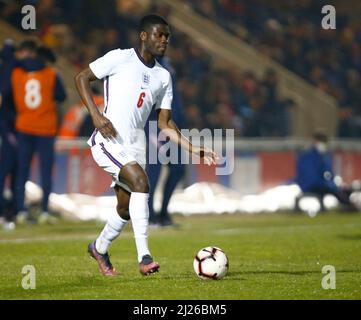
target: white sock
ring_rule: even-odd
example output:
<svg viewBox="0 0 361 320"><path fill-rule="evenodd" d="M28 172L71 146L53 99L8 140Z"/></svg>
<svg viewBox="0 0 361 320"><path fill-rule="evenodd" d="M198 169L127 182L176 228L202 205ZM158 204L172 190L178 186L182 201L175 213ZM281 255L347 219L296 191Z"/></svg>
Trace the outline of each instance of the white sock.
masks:
<svg viewBox="0 0 361 320"><path fill-rule="evenodd" d="M129 214L132 221L133 230L137 249L138 257L138 262L141 262L143 256L149 254L150 254L148 247L148 231L149 205L148 207L149 193L144 193L132 192L130 197L129 208Z"/></svg>
<svg viewBox="0 0 361 320"><path fill-rule="evenodd" d="M113 211L110 215L106 224L98 238L96 240L96 249L100 254L104 254L107 252L108 248L113 240L115 240L119 235L122 230L126 225L128 221L121 218L116 211Z"/></svg>

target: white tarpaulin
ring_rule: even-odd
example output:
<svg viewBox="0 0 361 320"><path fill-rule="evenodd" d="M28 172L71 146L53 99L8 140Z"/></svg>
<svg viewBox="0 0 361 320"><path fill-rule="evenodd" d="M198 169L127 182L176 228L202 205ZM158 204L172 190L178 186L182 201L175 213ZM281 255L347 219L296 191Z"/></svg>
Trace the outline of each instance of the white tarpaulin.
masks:
<svg viewBox="0 0 361 320"><path fill-rule="evenodd" d="M295 199L301 192L297 185L288 185L278 186L257 195L242 195L235 191L227 188L218 184L208 183L197 183L183 190L176 191L171 200L168 208L170 213L177 213L186 215L197 214L243 213L252 214L263 212L275 212L281 210L294 210ZM96 220L105 221L109 213L116 209L116 196L93 196L81 194L59 194L51 193L49 200L49 206L50 210L57 212L65 219L74 220ZM26 183L26 199L27 203L39 203L42 196L41 188L30 181ZM320 205L317 199L313 197L306 197L301 200L300 205L302 210L313 216L320 210ZM325 199L325 207L328 209L336 208L338 203L335 197L328 195ZM361 204L361 192L352 194L356 203ZM159 195L156 194L155 201L159 208Z"/></svg>

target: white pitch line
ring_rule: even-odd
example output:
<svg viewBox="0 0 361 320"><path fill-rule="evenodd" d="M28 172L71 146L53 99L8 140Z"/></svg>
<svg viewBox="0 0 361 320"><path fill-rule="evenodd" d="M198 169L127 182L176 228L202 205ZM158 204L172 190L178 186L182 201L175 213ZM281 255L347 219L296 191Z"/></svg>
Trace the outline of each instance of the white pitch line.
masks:
<svg viewBox="0 0 361 320"><path fill-rule="evenodd" d="M88 240L95 239L100 234L74 234L70 235L62 236L47 236L23 238L6 239L2 239L0 240L0 244L17 243L29 243L34 242L55 241L69 241L84 240ZM128 233L125 233L120 236L123 237L128 237Z"/></svg>
<svg viewBox="0 0 361 320"><path fill-rule="evenodd" d="M97 236L97 235L93 234L95 235L83 235L75 236L77 235L59 236L51 236L47 237L47 236L40 237L24 238L4 239L0 240L0 244L5 243L28 243L33 242L54 241L67 241L83 239L91 239Z"/></svg>
<svg viewBox="0 0 361 320"><path fill-rule="evenodd" d="M340 227L339 225L326 224L324 225L309 225L287 226L267 227L263 227L241 228L243 227L237 228L223 229L215 230L211 233L216 234L243 234L266 233L285 232L289 232L302 231L312 229L322 229L336 227ZM350 228L360 227L360 224L346 224L341 226L343 227Z"/></svg>

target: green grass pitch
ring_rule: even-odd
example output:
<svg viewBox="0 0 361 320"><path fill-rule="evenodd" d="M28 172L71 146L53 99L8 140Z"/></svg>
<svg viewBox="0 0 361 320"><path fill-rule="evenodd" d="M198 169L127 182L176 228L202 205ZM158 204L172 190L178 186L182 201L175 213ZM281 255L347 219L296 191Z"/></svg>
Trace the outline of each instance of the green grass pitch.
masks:
<svg viewBox="0 0 361 320"><path fill-rule="evenodd" d="M129 225L125 231L113 244L110 249L112 263L121 274L116 278L106 278L99 274L96 262L90 258L86 252L87 245L101 230L102 224L94 222L62 222L54 226L20 226L13 232L0 231L0 299L110 299L145 300L150 299L171 300L278 299L361 299L361 214L326 213L310 219L307 215L283 214L198 216L190 217L176 216L180 228L150 229L150 246L152 253L161 266L160 272L145 278L139 274L132 231ZM226 277L219 281L199 279L193 271L193 257L198 250L209 245L218 246L227 253L231 266ZM322 267L326 265L333 265L336 271L336 289L323 290L321 284L323 276ZM36 289L22 289L22 268L26 265L33 265L36 270Z"/></svg>

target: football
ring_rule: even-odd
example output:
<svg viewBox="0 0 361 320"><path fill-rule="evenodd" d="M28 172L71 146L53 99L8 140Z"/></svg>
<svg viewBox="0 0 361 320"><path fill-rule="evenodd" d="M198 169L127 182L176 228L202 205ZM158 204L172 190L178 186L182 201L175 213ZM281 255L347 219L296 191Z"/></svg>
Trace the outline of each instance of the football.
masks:
<svg viewBox="0 0 361 320"><path fill-rule="evenodd" d="M204 279L210 279L217 280L223 278L227 274L229 266L229 262L227 257L223 250L217 247L213 246L209 246L202 249L197 253L194 259L193 265L196 273L199 278Z"/></svg>

